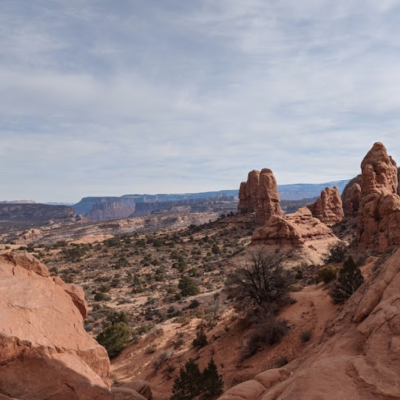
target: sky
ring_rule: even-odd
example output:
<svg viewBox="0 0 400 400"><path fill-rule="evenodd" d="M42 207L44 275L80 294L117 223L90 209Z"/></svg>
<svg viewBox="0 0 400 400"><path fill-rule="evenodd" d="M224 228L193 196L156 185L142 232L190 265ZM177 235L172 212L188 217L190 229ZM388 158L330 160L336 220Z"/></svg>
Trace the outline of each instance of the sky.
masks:
<svg viewBox="0 0 400 400"><path fill-rule="evenodd" d="M400 1L395 0L89 0L0 0L0 200L30 199L40 201L78 202L84 196L196 192L238 188L251 169L272 168L279 184L300 183L318 183L351 178L359 173L361 160L376 140L383 142L392 156L400 162Z"/></svg>

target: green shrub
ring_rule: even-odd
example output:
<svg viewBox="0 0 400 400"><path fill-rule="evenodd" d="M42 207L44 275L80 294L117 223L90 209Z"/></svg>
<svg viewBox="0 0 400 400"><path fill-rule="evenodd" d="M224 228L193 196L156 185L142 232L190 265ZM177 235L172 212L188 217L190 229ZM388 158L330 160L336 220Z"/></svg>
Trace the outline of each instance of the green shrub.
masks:
<svg viewBox="0 0 400 400"><path fill-rule="evenodd" d="M198 302L195 298L195 300L192 300L188 307L188 309L194 309L200 306L199 300Z"/></svg>
<svg viewBox="0 0 400 400"><path fill-rule="evenodd" d="M147 354L152 354L156 351L156 347L153 345L149 345L151 346L146 347L145 352Z"/></svg>
<svg viewBox="0 0 400 400"><path fill-rule="evenodd" d="M65 259L66 260L72 262L77 262L81 260L84 255L85 255L86 251L84 248L76 247L72 248L67 248L63 249L61 253L62 253Z"/></svg>
<svg viewBox="0 0 400 400"><path fill-rule="evenodd" d="M329 253L326 262L334 263L337 262L341 262L345 260L348 254L348 249L347 245L343 242L338 242L329 246Z"/></svg>
<svg viewBox="0 0 400 400"><path fill-rule="evenodd" d="M197 332L196 337L193 341L192 343L194 347L198 347L201 348L207 345L208 343L207 337L204 331L203 327L201 327L200 331Z"/></svg>
<svg viewBox="0 0 400 400"><path fill-rule="evenodd" d="M364 279L359 268L350 256L345 262L343 266L339 271L337 280L334 282L334 286L330 293L332 298L335 303L340 303L346 300L361 286L364 281Z"/></svg>
<svg viewBox="0 0 400 400"><path fill-rule="evenodd" d="M256 328L249 338L246 347L244 348L240 357L240 363L247 359L253 356L258 350L259 346L264 344L269 345L273 345L279 343L286 334L289 329L286 320L276 320L273 315L269 315L264 322L258 324Z"/></svg>
<svg viewBox="0 0 400 400"><path fill-rule="evenodd" d="M331 281L335 280L337 273L337 271L335 267L331 266L325 266L318 271L316 278L316 283L322 282L323 280L324 284L327 284L331 282Z"/></svg>
<svg viewBox="0 0 400 400"><path fill-rule="evenodd" d="M304 343L308 342L311 338L312 336L312 332L309 330L305 330L300 333L300 338L303 343Z"/></svg>
<svg viewBox="0 0 400 400"><path fill-rule="evenodd" d="M171 357L172 353L171 351L162 351L153 361L153 367L155 371L158 371L161 367L165 361L166 361Z"/></svg>
<svg viewBox="0 0 400 400"><path fill-rule="evenodd" d="M185 276L180 279L178 286L181 292L181 295L184 297L190 296L197 295L200 291L195 281L189 277Z"/></svg>
<svg viewBox="0 0 400 400"><path fill-rule="evenodd" d="M280 368L284 366L289 362L287 357L286 356L283 356L279 357L279 358L275 360L275 364L277 368Z"/></svg>
<svg viewBox="0 0 400 400"><path fill-rule="evenodd" d="M109 299L109 298L110 297L105 294L101 292L95 294L94 299L96 301L101 301Z"/></svg>
<svg viewBox="0 0 400 400"><path fill-rule="evenodd" d="M105 347L110 358L116 357L128 343L131 337L131 331L128 326L124 323L118 323L112 325L108 327L97 336L96 339L101 345Z"/></svg>

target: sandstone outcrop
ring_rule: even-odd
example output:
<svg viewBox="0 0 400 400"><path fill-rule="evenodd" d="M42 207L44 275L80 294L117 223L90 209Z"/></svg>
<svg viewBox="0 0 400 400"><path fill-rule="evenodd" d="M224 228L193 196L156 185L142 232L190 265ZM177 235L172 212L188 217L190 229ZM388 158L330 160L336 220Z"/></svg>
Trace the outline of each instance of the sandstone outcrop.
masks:
<svg viewBox="0 0 400 400"><path fill-rule="evenodd" d="M360 174L354 178L348 183L343 191L342 196L342 201L344 213L346 218L349 217L355 217L358 213L361 200L361 193L362 175Z"/></svg>
<svg viewBox="0 0 400 400"><path fill-rule="evenodd" d="M247 182L242 182L240 186L239 195L239 200L238 211L245 213L254 212L258 211L259 201L260 179L260 174L258 170L253 170L248 173L248 177Z"/></svg>
<svg viewBox="0 0 400 400"><path fill-rule="evenodd" d="M400 198L397 193L398 187L398 171L396 163L387 153L385 146L381 143L375 143L372 148L367 154L361 164L362 174L361 197L358 218L358 227L357 238L358 252L362 253L368 250L375 252L382 253L389 247L395 245L400 245Z"/></svg>
<svg viewBox="0 0 400 400"><path fill-rule="evenodd" d="M284 368L278 368L265 371L256 375L254 379L250 381L246 381L238 385L237 385L225 392L223 396L218 399L221 400L232 400L253 399L258 399L266 390L283 381L292 374L288 369Z"/></svg>
<svg viewBox="0 0 400 400"><path fill-rule="evenodd" d="M112 400L113 396L109 390L110 365L106 351L84 330L83 323L87 310L82 289L74 285L68 285L58 278L51 278L46 267L28 253L21 252L0 255L0 394L13 398L28 400L56 399L61 400Z"/></svg>
<svg viewBox="0 0 400 400"><path fill-rule="evenodd" d="M338 317L325 329L325 333L319 344L309 350L303 357L288 364L285 368L293 373L281 376L274 384L260 392L260 385L255 385L256 379L241 384L231 389L220 398L224 400L271 400L312 399L335 400L339 399L364 400L379 400L400 399L400 382L398 378L400 371L400 343L399 339L400 315L400 249L396 249L379 267L368 280L347 302ZM253 389L247 391L239 390L245 386Z"/></svg>
<svg viewBox="0 0 400 400"><path fill-rule="evenodd" d="M310 210L306 207L302 207L294 213L283 216L274 216L262 227L257 230L252 237L251 242L252 245L287 245L300 247L304 245L307 241L326 240L332 239L337 240L331 229L316 218L314 218Z"/></svg>
<svg viewBox="0 0 400 400"><path fill-rule="evenodd" d="M342 221L344 216L342 201L338 188L336 186L332 188L327 187L321 192L321 196L317 200L317 201L308 207L312 213L313 216L317 218L322 222L328 225L332 225Z"/></svg>
<svg viewBox="0 0 400 400"><path fill-rule="evenodd" d="M283 212L280 206L280 198L278 192L277 183L273 173L270 169L265 168L260 171L254 170L249 172L247 182L242 182L240 186L238 211L242 213L256 213L255 221L261 225L266 223L272 216L276 215L281 216Z"/></svg>
<svg viewBox="0 0 400 400"><path fill-rule="evenodd" d="M261 170L259 181L259 196L258 207L256 211L256 222L260 224L264 224L273 216L282 216L283 212L280 206L280 198L278 192L277 183L273 173L270 169L265 168Z"/></svg>

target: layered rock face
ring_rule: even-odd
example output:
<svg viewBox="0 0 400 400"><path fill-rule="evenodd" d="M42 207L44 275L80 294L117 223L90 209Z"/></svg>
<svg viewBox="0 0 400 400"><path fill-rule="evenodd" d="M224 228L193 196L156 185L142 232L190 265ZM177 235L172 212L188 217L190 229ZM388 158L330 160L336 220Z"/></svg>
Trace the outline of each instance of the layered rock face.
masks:
<svg viewBox="0 0 400 400"><path fill-rule="evenodd" d="M248 173L248 177L247 182L242 182L240 186L239 193L239 200L238 211L245 213L252 212L256 212L258 208L259 204L259 198L260 174L258 170L253 170Z"/></svg>
<svg viewBox="0 0 400 400"><path fill-rule="evenodd" d="M251 240L251 245L287 245L301 247L308 241L337 239L330 228L312 215L311 211L306 207L302 207L294 213L283 216L274 216L262 227L255 232Z"/></svg>
<svg viewBox="0 0 400 400"><path fill-rule="evenodd" d="M82 289L74 285L67 285L60 279L51 277L46 267L28 253L22 252L0 255L0 394L13 398L27 400L53 399L58 400L112 400L113 396L109 390L110 365L106 350L102 347L84 330L83 323L87 310Z"/></svg>
<svg viewBox="0 0 400 400"><path fill-rule="evenodd" d="M321 193L321 195L314 204L308 206L313 216L317 218L322 222L328 225L332 225L339 222L343 220L344 215L342 201L338 188L336 186L332 188L326 187Z"/></svg>
<svg viewBox="0 0 400 400"><path fill-rule="evenodd" d="M266 385L259 374L251 381L245 382L229 390L221 399L228 400L269 400L314 399L335 400L339 399L364 400L379 400L400 399L400 360L400 249L397 249L379 268L371 277L346 303L341 313L325 330L325 334L318 345L307 352L303 358L288 364L285 368L289 373L284 374L279 370L270 370L266 372L275 379L268 379Z"/></svg>
<svg viewBox="0 0 400 400"><path fill-rule="evenodd" d="M398 171L397 166L393 159L388 155L385 146L381 143L375 143L372 148L367 154L361 164L362 173L361 196L358 218L358 226L357 239L358 251L362 253L368 250L375 252L381 253L386 250L389 246L400 245L400 198L397 193L398 187Z"/></svg>
<svg viewBox="0 0 400 400"><path fill-rule="evenodd" d="M345 217L353 217L357 216L359 210L361 199L361 194L362 176L361 174L354 178L348 183L343 191L342 196L342 201Z"/></svg>
<svg viewBox="0 0 400 400"><path fill-rule="evenodd" d="M247 182L242 182L240 186L238 211L244 213L249 213L256 212L256 222L259 224L265 224L272 216L277 215L282 216L283 212L280 206L280 199L277 187L277 183L272 171L266 168L261 170L261 172L254 170L249 172Z"/></svg>
<svg viewBox="0 0 400 400"><path fill-rule="evenodd" d="M89 212L84 216L92 221L109 220L128 218L135 210L135 203L133 199L127 199L123 201L105 202L95 203Z"/></svg>

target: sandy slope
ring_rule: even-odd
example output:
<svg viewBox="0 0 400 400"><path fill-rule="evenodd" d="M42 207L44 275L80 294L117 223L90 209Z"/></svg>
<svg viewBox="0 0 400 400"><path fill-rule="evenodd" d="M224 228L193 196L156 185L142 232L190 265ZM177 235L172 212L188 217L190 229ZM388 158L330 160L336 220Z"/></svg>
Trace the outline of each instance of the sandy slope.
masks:
<svg viewBox="0 0 400 400"><path fill-rule="evenodd" d="M170 398L174 378L179 372L179 368L191 357L196 359L202 369L209 360L212 355L225 382L225 390L233 385L252 378L256 374L274 366L277 359L284 356L290 361L306 353L318 343L328 322L334 319L339 311L339 307L333 305L327 292L321 285L306 287L300 292L292 293L295 303L284 308L279 317L287 319L291 329L280 344L275 346L262 348L256 355L239 365L238 361L242 349L252 331L245 330L237 323L236 316L232 309L227 309L221 317L217 325L211 329L206 329L209 345L198 351L192 347L191 343L202 320L194 319L187 325L175 324L167 321L160 326L163 334L150 333L138 343L127 347L119 357L112 362L112 371L115 377L122 381L136 379L145 379L151 384L156 400L165 400ZM154 372L153 361L162 351L170 351L172 355L158 372ZM312 330L312 339L307 343L303 343L300 339L300 333L306 330ZM184 344L180 349L174 351L173 342L178 340L178 332L183 332ZM146 350L150 346L156 346L156 351L150 355ZM176 370L171 373L166 371L167 365L173 365Z"/></svg>

